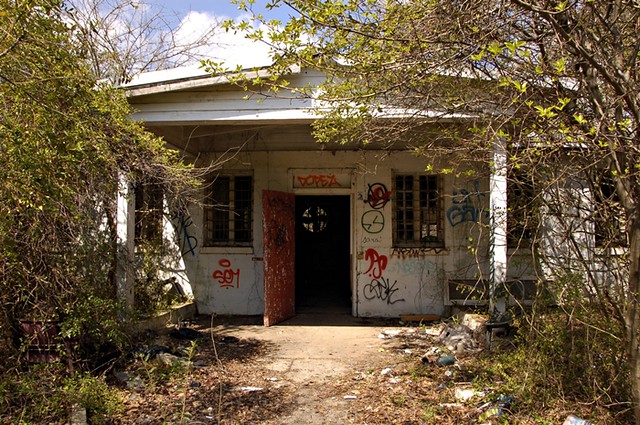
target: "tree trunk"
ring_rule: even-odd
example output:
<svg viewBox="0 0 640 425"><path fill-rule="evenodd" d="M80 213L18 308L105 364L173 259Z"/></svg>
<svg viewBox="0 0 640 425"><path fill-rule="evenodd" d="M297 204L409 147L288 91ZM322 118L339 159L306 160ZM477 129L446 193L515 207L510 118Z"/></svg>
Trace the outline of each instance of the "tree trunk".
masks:
<svg viewBox="0 0 640 425"><path fill-rule="evenodd" d="M640 298L640 220L639 213L637 210L636 215L630 222L629 241L629 248L630 264L628 281L629 291L626 309L626 343L628 360L631 367L631 387L634 416L636 425L640 425L640 314L639 310Z"/></svg>

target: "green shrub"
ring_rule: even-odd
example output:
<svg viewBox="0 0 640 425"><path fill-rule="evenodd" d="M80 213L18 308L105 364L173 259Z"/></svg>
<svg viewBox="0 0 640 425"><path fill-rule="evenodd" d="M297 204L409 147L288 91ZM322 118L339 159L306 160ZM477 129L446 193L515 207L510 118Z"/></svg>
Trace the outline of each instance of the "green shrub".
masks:
<svg viewBox="0 0 640 425"><path fill-rule="evenodd" d="M92 376L88 374L79 374L67 379L63 387L63 392L69 406L77 405L86 409L89 422L93 424L107 423L111 417L122 409L122 404L116 393L105 381L103 376Z"/></svg>
<svg viewBox="0 0 640 425"><path fill-rule="evenodd" d="M596 309L583 306L579 315L575 310L571 314L558 310L537 316L534 322L529 316L518 325L520 329L515 348L490 356L485 367L505 382L501 390L514 396L518 401L519 410L529 412L557 411L560 418L568 413L589 416L597 412L597 424L631 423L631 408L630 379L628 366L625 362L621 331L616 323ZM590 323L580 319L586 315Z"/></svg>

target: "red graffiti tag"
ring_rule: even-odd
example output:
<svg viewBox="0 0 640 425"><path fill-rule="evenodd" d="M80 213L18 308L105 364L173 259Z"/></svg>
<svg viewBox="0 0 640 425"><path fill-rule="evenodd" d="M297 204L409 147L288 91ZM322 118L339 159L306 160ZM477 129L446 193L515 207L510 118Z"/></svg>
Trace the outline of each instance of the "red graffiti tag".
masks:
<svg viewBox="0 0 640 425"><path fill-rule="evenodd" d="M369 186L367 198L367 201L371 208L376 209L381 209L387 204L391 197L393 191L389 191L384 184L380 183L376 183Z"/></svg>
<svg viewBox="0 0 640 425"><path fill-rule="evenodd" d="M384 271L386 267L388 262L388 258L384 255L380 255L375 249L369 248L365 253L365 259L370 261L369 267L365 273L374 278L378 279L382 276L382 272Z"/></svg>
<svg viewBox="0 0 640 425"><path fill-rule="evenodd" d="M231 270L231 262L227 259L222 259L217 263L225 269L222 270L218 269L213 272L212 276L215 281L216 279L221 288L234 288L234 279L235 281L235 288L239 288L240 282L240 269Z"/></svg>
<svg viewBox="0 0 640 425"><path fill-rule="evenodd" d="M334 174L322 175L314 175L310 174L305 176L296 176L296 178L302 187L324 187L341 186Z"/></svg>

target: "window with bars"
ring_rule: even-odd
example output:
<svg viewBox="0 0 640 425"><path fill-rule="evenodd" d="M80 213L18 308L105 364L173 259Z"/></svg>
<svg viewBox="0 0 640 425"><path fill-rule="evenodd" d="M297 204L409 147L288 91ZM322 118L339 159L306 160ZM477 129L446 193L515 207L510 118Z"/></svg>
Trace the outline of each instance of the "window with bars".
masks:
<svg viewBox="0 0 640 425"><path fill-rule="evenodd" d="M615 188L615 183L611 175L605 172L601 172L592 178L593 183L591 189L594 196L594 208L593 215L595 231L595 243L597 247L604 248L611 248L627 246L627 240L625 235L623 222L624 212L620 203L620 199Z"/></svg>
<svg viewBox="0 0 640 425"><path fill-rule="evenodd" d="M160 239L162 235L163 205L163 200L164 192L160 184L156 184L146 183L135 186L135 242L149 242Z"/></svg>
<svg viewBox="0 0 640 425"><path fill-rule="evenodd" d="M394 230L394 247L444 247L444 216L441 192L442 177L435 175L423 175L403 174L395 176L394 198L394 218L393 222Z"/></svg>
<svg viewBox="0 0 640 425"><path fill-rule="evenodd" d="M511 171L508 176L507 191L508 212L507 219L507 242L509 248L527 248L531 247L538 224L538 209L534 187L534 182L528 173Z"/></svg>
<svg viewBox="0 0 640 425"><path fill-rule="evenodd" d="M252 242L253 196L253 176L241 175L233 176L217 176L211 183L204 212L204 246L250 246Z"/></svg>

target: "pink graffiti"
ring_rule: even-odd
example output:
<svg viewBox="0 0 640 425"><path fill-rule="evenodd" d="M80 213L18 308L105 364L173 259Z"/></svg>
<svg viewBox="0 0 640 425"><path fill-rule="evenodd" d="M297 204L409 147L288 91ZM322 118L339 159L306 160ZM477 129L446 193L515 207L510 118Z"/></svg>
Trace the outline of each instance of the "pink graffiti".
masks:
<svg viewBox="0 0 640 425"><path fill-rule="evenodd" d="M213 279L217 281L221 289L222 288L239 288L240 284L240 268L234 270L230 268L231 264L230 260L226 259L221 259L218 263L223 269L219 269L214 271L212 275Z"/></svg>
<svg viewBox="0 0 640 425"><path fill-rule="evenodd" d="M302 187L324 187L341 186L334 174L324 175L313 175L311 174L306 176L296 176L296 178Z"/></svg>
<svg viewBox="0 0 640 425"><path fill-rule="evenodd" d="M388 261L388 257L384 255L380 255L375 249L369 248L365 253L365 259L370 261L369 267L365 273L372 277L376 279L380 278L387 265Z"/></svg>

